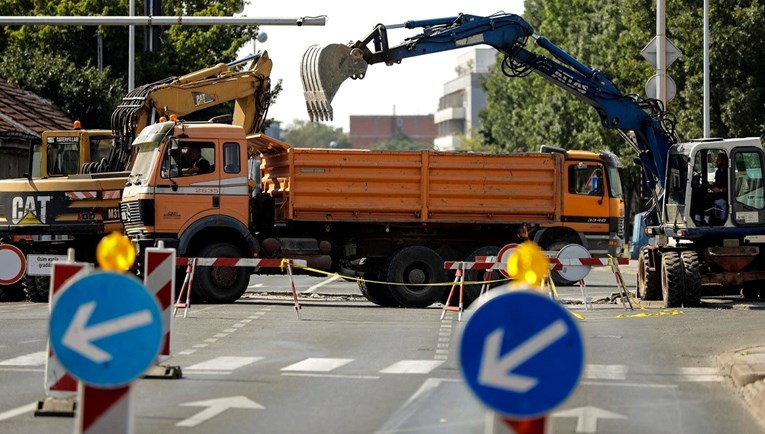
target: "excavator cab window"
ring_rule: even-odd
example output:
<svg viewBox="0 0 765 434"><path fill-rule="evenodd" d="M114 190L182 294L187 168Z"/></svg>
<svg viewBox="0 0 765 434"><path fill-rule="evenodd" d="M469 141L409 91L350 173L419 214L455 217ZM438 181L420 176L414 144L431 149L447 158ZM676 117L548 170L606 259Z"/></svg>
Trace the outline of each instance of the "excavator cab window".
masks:
<svg viewBox="0 0 765 434"><path fill-rule="evenodd" d="M97 163L104 159L108 159L112 149L114 146L114 138L98 137L90 137L90 161Z"/></svg>
<svg viewBox="0 0 765 434"><path fill-rule="evenodd" d="M70 175L79 173L79 159L78 138L73 136L74 141L60 141L56 139L69 139L69 137L61 138L49 138L47 148L48 175Z"/></svg>

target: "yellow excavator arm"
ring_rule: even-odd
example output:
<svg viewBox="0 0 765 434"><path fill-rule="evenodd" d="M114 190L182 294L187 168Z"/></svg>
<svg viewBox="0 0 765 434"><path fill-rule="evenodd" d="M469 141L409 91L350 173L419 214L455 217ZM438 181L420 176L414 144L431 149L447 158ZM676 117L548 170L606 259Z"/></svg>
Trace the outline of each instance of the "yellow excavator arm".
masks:
<svg viewBox="0 0 765 434"><path fill-rule="evenodd" d="M179 117L234 100L233 124L243 127L247 134L254 134L262 130L270 99L270 75L273 63L265 51L253 58L248 68L244 70L234 70L234 66L249 60L245 59L229 64L220 64L175 78L140 86L130 92L112 114L112 128L116 141L113 155L109 157L108 166L98 171L114 171L125 170L128 165L132 140L145 127L158 121L161 116L168 118L171 114Z"/></svg>

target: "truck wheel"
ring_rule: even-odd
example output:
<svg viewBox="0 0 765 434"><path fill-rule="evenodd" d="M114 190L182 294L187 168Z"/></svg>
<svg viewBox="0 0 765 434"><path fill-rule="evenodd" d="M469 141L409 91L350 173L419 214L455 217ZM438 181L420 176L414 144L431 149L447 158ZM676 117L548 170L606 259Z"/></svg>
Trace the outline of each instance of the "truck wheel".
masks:
<svg viewBox="0 0 765 434"><path fill-rule="evenodd" d="M32 302L48 302L49 298L50 276L33 276L25 275L22 282L23 290L28 300Z"/></svg>
<svg viewBox="0 0 765 434"><path fill-rule="evenodd" d="M698 254L693 251L683 251L681 254L684 272L684 287L685 291L684 298L684 305L687 307L699 306L701 302L701 289Z"/></svg>
<svg viewBox="0 0 765 434"><path fill-rule="evenodd" d="M678 252L665 252L662 256L662 269L661 273L662 279L662 295L665 308L681 307L684 299L684 275L683 264Z"/></svg>
<svg viewBox="0 0 765 434"><path fill-rule="evenodd" d="M390 285L392 295L403 307L416 308L424 308L438 301L445 286L427 285L431 283L442 283L446 281L446 273L443 267L443 259L432 249L422 246L409 246L400 249L387 259L384 269L383 275L388 282L400 283Z"/></svg>
<svg viewBox="0 0 765 434"><path fill-rule="evenodd" d="M571 286L576 284L578 282L568 280L562 277L559 273L559 271L553 270L550 273L550 277L556 286ZM558 242L551 245L544 250L558 252L564 247L570 244L578 244L580 243Z"/></svg>
<svg viewBox="0 0 765 434"><path fill-rule="evenodd" d="M642 249L638 261L638 274L637 283L638 298L645 300L659 300L662 298L661 277L660 270L650 270L650 251L647 249ZM661 265L657 263L656 266Z"/></svg>
<svg viewBox="0 0 765 434"><path fill-rule="evenodd" d="M198 266L196 270L191 293L197 292L205 301L212 303L233 303L243 295L247 288L250 276L250 269L246 267L212 267ZM206 258L238 258L242 256L241 252L231 244L225 243L217 243L203 247L198 256Z"/></svg>
<svg viewBox="0 0 765 434"><path fill-rule="evenodd" d="M364 277L365 281L358 281L359 288L362 294L371 302L383 307L396 307L401 306L391 293L390 286L382 283L370 282L365 280L375 280L379 282L382 270L382 261L370 261L365 266Z"/></svg>
<svg viewBox="0 0 765 434"><path fill-rule="evenodd" d="M483 246L472 251L463 259L467 262L475 262L475 258L479 256L497 256L500 250L498 246ZM463 303L466 308L480 296L482 284L466 284L464 287ZM467 270L465 273L465 281L483 281L485 272L482 270ZM497 270L492 272L488 280L498 280L502 277ZM447 287L443 298L445 303L450 287ZM496 286L501 283L494 283L491 287ZM454 300L450 305L455 305Z"/></svg>

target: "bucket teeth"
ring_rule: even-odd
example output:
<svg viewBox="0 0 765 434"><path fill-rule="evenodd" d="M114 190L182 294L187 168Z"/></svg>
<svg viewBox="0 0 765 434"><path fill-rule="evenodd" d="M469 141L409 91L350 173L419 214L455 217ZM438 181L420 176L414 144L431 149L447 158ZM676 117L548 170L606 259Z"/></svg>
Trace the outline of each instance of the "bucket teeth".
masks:
<svg viewBox="0 0 765 434"><path fill-rule="evenodd" d="M307 110L311 121L328 121L333 119L333 113L331 102L340 86L348 77L363 78L366 71L367 64L359 54L358 50L352 55L353 48L347 45L339 44L331 44L323 47L316 45L310 46L303 55L301 66L301 74Z"/></svg>

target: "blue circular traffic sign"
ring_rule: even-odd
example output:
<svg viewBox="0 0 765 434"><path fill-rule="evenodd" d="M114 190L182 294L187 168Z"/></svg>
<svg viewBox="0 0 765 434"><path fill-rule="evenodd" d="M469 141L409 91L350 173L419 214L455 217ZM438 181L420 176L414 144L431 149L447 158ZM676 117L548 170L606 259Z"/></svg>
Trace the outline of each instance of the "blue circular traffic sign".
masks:
<svg viewBox="0 0 765 434"><path fill-rule="evenodd" d="M145 372L154 361L159 351L163 333L159 307L153 295L133 276L110 272L97 272L68 283L57 296L50 318L50 341L53 352L67 371L80 381L96 387L112 388L126 385Z"/></svg>
<svg viewBox="0 0 765 434"><path fill-rule="evenodd" d="M584 365L584 351L583 340L577 324L567 310L551 299L530 291L505 292L488 300L478 307L466 324L462 334L460 349L460 361L462 372L471 390L488 407L509 417L530 418L546 414L566 400L578 384Z"/></svg>

